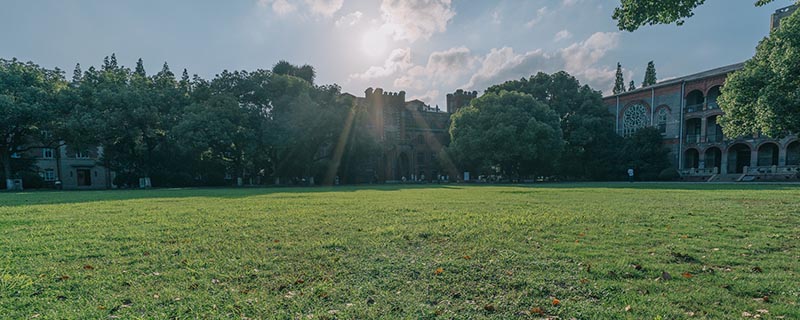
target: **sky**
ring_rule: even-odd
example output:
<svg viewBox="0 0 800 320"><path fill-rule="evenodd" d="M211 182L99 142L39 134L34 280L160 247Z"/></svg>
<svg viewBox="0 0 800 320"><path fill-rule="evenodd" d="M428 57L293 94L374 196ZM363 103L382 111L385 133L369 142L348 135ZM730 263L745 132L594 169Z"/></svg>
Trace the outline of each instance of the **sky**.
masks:
<svg viewBox="0 0 800 320"><path fill-rule="evenodd" d="M235 0L223 1L199 0L107 0L0 0L0 58L32 61L46 68L62 68L69 77L77 62L85 69L102 64L103 57L115 53L120 63L132 68L141 57L149 74L159 71L165 61L177 75L183 68L208 80L224 70L269 69L280 60L315 66L318 84L339 84L343 91L362 97L367 87L406 92L407 100L416 99L444 108L446 94L458 89L484 91L488 86L544 72L567 71L585 84L608 95L613 84L617 61L623 65L626 83L633 79L639 87L648 61L655 61L658 79L665 80L747 60L754 54L757 43L769 33L770 14L777 9L791 4L794 0L778 0L764 7L754 7L755 0L707 0L683 26L665 25L643 27L634 32L619 31L611 15L619 0L501 0L497 1L455 0Z"/></svg>

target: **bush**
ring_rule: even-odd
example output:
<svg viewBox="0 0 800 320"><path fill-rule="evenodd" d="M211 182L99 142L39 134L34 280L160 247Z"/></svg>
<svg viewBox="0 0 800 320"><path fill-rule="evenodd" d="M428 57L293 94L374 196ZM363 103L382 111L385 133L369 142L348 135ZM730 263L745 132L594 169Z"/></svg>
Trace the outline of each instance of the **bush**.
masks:
<svg viewBox="0 0 800 320"><path fill-rule="evenodd" d="M43 188L45 184L44 181L37 173L29 171L24 171L19 173L18 174L23 182L23 188L28 189L38 189Z"/></svg>
<svg viewBox="0 0 800 320"><path fill-rule="evenodd" d="M664 181L672 181L677 180L681 177L679 173L676 169L672 168L666 168L660 172L658 176L659 180Z"/></svg>

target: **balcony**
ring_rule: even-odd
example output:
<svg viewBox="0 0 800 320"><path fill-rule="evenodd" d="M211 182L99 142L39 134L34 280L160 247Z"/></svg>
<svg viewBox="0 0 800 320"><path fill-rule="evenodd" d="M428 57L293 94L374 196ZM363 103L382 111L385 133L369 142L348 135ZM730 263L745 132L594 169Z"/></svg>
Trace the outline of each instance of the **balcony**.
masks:
<svg viewBox="0 0 800 320"><path fill-rule="evenodd" d="M724 138L722 134L710 134L706 136L706 142L712 143L721 142L722 142Z"/></svg>
<svg viewBox="0 0 800 320"><path fill-rule="evenodd" d="M685 112L687 113L698 112L703 110L703 103L698 103L700 104L695 104L687 105L685 108Z"/></svg>
<svg viewBox="0 0 800 320"><path fill-rule="evenodd" d="M702 137L698 134L688 134L690 135L686 135L686 143L699 143L700 141L700 137Z"/></svg>
<svg viewBox="0 0 800 320"><path fill-rule="evenodd" d="M708 102L707 110L708 109L709 110L715 109L719 109L719 106L717 102L715 101L711 101L713 102Z"/></svg>

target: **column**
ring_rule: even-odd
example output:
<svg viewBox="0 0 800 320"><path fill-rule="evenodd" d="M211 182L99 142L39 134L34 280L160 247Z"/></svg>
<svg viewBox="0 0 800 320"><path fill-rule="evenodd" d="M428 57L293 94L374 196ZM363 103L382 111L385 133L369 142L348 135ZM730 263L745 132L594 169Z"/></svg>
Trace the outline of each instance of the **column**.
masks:
<svg viewBox="0 0 800 320"><path fill-rule="evenodd" d="M720 170L720 174L727 174L728 172L728 154L726 151L728 150L723 150L721 153L721 162L719 170Z"/></svg>
<svg viewBox="0 0 800 320"><path fill-rule="evenodd" d="M701 131L700 135L699 142L707 142L707 117L702 117L701 120Z"/></svg>

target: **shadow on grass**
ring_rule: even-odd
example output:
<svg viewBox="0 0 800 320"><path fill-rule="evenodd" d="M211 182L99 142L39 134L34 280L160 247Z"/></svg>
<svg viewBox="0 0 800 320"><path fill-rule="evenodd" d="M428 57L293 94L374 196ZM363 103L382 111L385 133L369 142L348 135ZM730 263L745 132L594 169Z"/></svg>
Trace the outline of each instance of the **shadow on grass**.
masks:
<svg viewBox="0 0 800 320"><path fill-rule="evenodd" d="M229 199L236 199L262 195L286 194L285 197L300 198L304 194L339 192L377 191L390 192L404 190L452 190L499 187L516 188L521 190L500 190L499 193L534 193L536 189L542 190L551 189L619 189L642 190L673 190L680 191L703 190L740 190L757 191L780 190L800 190L800 184L778 183L718 183L696 183L664 182L660 183L642 182L633 183L625 182L571 182L569 183L508 184L431 184L417 185L405 184L344 186L328 187L263 187L241 188L174 188L139 190L107 190L41 191L10 193L0 193L0 207L55 204L67 204L88 202L151 199L165 199L199 197Z"/></svg>

